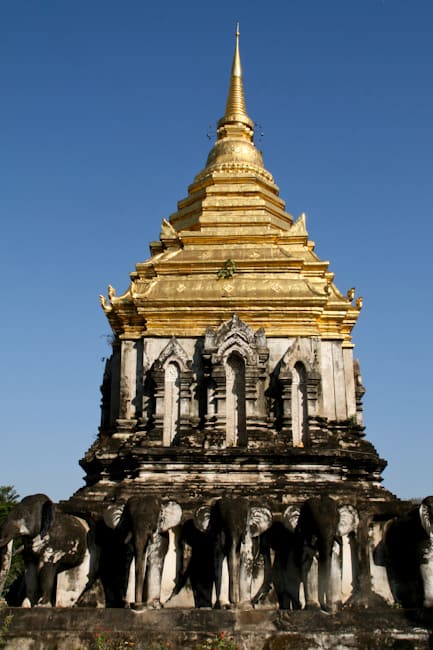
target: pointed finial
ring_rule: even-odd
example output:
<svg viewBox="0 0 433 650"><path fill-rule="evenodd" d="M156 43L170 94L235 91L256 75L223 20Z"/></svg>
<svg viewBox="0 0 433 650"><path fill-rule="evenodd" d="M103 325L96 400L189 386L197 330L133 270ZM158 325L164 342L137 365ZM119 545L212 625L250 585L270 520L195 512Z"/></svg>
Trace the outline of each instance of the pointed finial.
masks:
<svg viewBox="0 0 433 650"><path fill-rule="evenodd" d="M236 37L235 51L232 66L230 84L226 107L225 114L225 118L236 116L239 118L245 118L249 119L247 114L243 87L241 62L240 58L239 41L240 32L239 27L239 23L237 23L235 35Z"/></svg>

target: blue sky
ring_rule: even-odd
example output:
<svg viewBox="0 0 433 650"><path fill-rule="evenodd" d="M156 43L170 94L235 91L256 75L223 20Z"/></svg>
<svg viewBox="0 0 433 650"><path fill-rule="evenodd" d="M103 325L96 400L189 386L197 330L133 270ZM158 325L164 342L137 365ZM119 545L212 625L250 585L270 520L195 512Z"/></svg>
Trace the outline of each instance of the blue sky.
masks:
<svg viewBox="0 0 433 650"><path fill-rule="evenodd" d="M237 19L241 25L241 52L248 112L264 133L258 139L266 165L276 179L289 212L296 216L305 210L309 232L320 258L330 260L336 284L343 291L354 285L365 303L353 335L367 391L364 402L367 436L389 462L383 484L403 498L432 494L431 465L433 456L432 373L433 360L431 243L433 232L433 3L429 0L310 0L166 2L95 0L4 0L0 5L0 277L2 293L0 393L2 397L0 484L13 484L21 495L43 491L56 499L65 498L84 484L78 462L97 434L103 360L110 352L106 339L110 331L97 299L110 282L121 293L127 286L136 262L147 259L149 242L159 237L161 219L173 213L196 173L203 168L212 141L207 137L224 111Z"/></svg>

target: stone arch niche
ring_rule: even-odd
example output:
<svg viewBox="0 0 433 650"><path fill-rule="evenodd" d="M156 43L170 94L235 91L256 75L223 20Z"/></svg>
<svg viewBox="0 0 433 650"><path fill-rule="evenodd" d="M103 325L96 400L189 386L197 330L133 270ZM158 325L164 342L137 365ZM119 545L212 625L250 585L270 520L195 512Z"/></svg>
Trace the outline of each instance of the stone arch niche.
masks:
<svg viewBox="0 0 433 650"><path fill-rule="evenodd" d="M232 352L226 360L225 366L226 368L226 442L228 446L246 446L247 442L246 415L245 392L245 360L236 352Z"/></svg>
<svg viewBox="0 0 433 650"><path fill-rule="evenodd" d="M207 414L205 420L205 446L234 447L250 447L259 446L269 440L270 435L267 420L264 391L267 374L267 365L269 354L264 330L260 329L256 332L234 314L231 320L224 323L216 330L208 329L205 336L203 358L208 391Z"/></svg>
<svg viewBox="0 0 433 650"><path fill-rule="evenodd" d="M292 343L281 360L279 367L278 381L279 385L279 409L281 413L281 434L288 444L298 447L302 447L319 441L321 434L321 428L319 414L319 399L321 387L321 379L319 362L320 340L313 338L304 338L298 337Z"/></svg>
<svg viewBox="0 0 433 650"><path fill-rule="evenodd" d="M149 372L154 391L154 405L155 411L152 417L153 427L149 433L149 441L166 446L182 443L183 438L190 434L191 424L191 386L193 378L191 363L186 353L174 336L162 351Z"/></svg>
<svg viewBox="0 0 433 650"><path fill-rule="evenodd" d="M164 380L164 406L163 429L163 436L162 440L163 446L169 446L179 433L180 415L180 369L178 363L172 360L167 363L165 367Z"/></svg>
<svg viewBox="0 0 433 650"><path fill-rule="evenodd" d="M293 368L292 373L292 414L291 412L293 445L298 447L306 445L308 432L308 414L307 391L307 375L305 367L302 363L298 361Z"/></svg>

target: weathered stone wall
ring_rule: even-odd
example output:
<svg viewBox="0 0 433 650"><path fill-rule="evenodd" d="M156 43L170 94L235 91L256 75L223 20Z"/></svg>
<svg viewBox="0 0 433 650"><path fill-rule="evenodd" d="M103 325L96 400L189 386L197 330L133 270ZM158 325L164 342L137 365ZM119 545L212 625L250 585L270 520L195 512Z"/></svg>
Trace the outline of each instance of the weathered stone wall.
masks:
<svg viewBox="0 0 433 650"><path fill-rule="evenodd" d="M266 339L266 345L269 356L265 367L264 386L268 390L272 375L281 367L287 367L291 371L297 360L316 372L320 386L318 403L314 413L309 414L326 418L331 421L343 421L355 416L357 411L352 349L343 347L342 341L329 341L314 337L283 338L275 337ZM102 430L124 433L131 432L138 423L140 428L140 418L146 425L146 416L142 408L144 379L149 370L174 341L171 337L148 337L137 341L125 340L121 341L120 351L121 363L118 362L119 345L116 346L106 388L106 396L103 402L101 425ZM199 386L203 378L203 353L204 337L180 337L175 340L173 350L177 348L185 363L190 364L191 374L187 383L191 383L194 376L194 385ZM187 413L192 419L199 417L199 407L197 398L189 394ZM161 393L159 409L163 413L167 408ZM191 392L191 386L187 385L185 395ZM264 413L258 413L262 418Z"/></svg>
<svg viewBox="0 0 433 650"><path fill-rule="evenodd" d="M224 611L196 610L149 610L138 613L130 610L86 609L10 609L2 610L1 617L11 613L13 617L9 630L4 636L6 650L85 650L95 647L96 634L101 634L108 640L134 643L134 650L161 649L169 643L171 650L197 650L208 638L214 638L222 632L238 644L240 650L336 650L355 649L382 650L386 649L423 650L432 647L432 619L410 611L386 609L382 610L346 610L332 617L322 613L309 611L279 612L274 610Z"/></svg>

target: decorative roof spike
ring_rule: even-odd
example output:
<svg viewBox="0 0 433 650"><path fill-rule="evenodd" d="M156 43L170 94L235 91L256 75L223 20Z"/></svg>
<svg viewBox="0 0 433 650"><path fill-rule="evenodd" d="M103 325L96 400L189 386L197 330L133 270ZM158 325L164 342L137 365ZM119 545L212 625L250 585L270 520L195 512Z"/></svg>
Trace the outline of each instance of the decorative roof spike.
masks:
<svg viewBox="0 0 433 650"><path fill-rule="evenodd" d="M236 34L236 43L232 67L229 91L227 101L225 113L225 118L230 118L234 116L248 118L245 101L242 77L242 71L239 47L239 38L240 34L239 27L239 23L237 23Z"/></svg>

